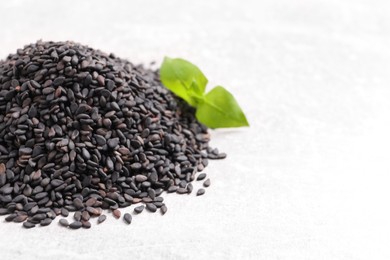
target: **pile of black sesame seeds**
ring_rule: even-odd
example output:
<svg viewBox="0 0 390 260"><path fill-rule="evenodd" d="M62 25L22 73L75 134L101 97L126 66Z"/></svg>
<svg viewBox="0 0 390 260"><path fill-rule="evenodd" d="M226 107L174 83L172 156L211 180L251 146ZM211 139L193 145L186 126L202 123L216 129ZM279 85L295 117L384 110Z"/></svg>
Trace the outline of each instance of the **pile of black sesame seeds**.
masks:
<svg viewBox="0 0 390 260"><path fill-rule="evenodd" d="M0 62L0 215L6 215L5 221L23 223L24 228L31 228L37 225L47 226L58 216L68 217L70 211L74 213L71 223L65 218L59 220L60 225L75 229L82 227L90 228L92 219L97 218L96 222L101 224L106 218L105 212L111 212L117 218L121 217L120 209L136 203L133 214L140 214L145 208L152 213L159 209L163 215L167 210L162 195L164 191L185 194L193 193L193 180L204 181L205 188L211 184L204 173L199 174L208 164L208 159L222 159L227 156L208 146L209 138L207 128L196 121L193 110L160 84L158 72L138 66L109 54L72 42L44 42L40 41L18 50ZM122 219L129 225L132 220L131 214L125 213ZM202 195L206 192L202 187L195 194Z"/></svg>

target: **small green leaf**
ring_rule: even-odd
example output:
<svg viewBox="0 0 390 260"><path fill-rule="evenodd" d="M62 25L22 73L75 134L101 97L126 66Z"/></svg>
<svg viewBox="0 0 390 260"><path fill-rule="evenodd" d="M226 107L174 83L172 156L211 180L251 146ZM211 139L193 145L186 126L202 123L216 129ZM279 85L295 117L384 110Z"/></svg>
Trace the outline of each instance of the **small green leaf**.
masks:
<svg viewBox="0 0 390 260"><path fill-rule="evenodd" d="M221 86L217 86L205 95L204 101L198 104L196 114L197 119L202 123L207 126L211 128L223 128L234 127L249 126L248 122L244 114L239 105L231 93Z"/></svg>
<svg viewBox="0 0 390 260"><path fill-rule="evenodd" d="M196 108L196 116L199 121L210 128L237 127L249 125L243 112L234 97L225 89L219 86L211 90L209 93L205 94L205 90L208 80L197 66L185 60L179 58L173 59L167 57L166 56L160 69L160 78L162 83L175 94L185 100L190 105Z"/></svg>
<svg viewBox="0 0 390 260"><path fill-rule="evenodd" d="M166 57L165 58L162 65L160 71L160 77L163 84L165 86L175 94L183 99L192 106L196 107L198 103L202 100L208 80L197 66L185 60L179 58L173 59Z"/></svg>

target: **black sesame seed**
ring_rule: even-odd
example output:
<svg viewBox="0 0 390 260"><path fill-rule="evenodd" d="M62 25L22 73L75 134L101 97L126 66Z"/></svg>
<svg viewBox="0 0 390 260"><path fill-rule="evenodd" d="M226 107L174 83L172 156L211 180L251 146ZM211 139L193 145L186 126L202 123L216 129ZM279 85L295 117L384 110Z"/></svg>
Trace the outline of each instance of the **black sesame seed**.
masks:
<svg viewBox="0 0 390 260"><path fill-rule="evenodd" d="M10 222L14 220L17 216L17 215L18 214L14 213L9 215L5 218L5 221Z"/></svg>
<svg viewBox="0 0 390 260"><path fill-rule="evenodd" d="M204 194L205 194L205 189L201 188L197 191L197 194L195 195L200 196Z"/></svg>
<svg viewBox="0 0 390 260"><path fill-rule="evenodd" d="M31 222L27 221L23 223L23 227L27 229L34 228L35 226L35 224Z"/></svg>
<svg viewBox="0 0 390 260"><path fill-rule="evenodd" d="M198 175L197 180L198 181L204 180L206 178L207 174L206 173L202 173Z"/></svg>
<svg viewBox="0 0 390 260"><path fill-rule="evenodd" d="M152 203L148 203L147 202L146 207L148 210L148 211L152 212L156 212L157 211L157 207Z"/></svg>
<svg viewBox="0 0 390 260"><path fill-rule="evenodd" d="M80 209L84 208L83 202L78 198L77 198L73 200L73 205L77 208L75 209Z"/></svg>
<svg viewBox="0 0 390 260"><path fill-rule="evenodd" d="M121 213L118 209L114 209L116 210L113 210L113 214L115 218L119 219L121 215Z"/></svg>
<svg viewBox="0 0 390 260"><path fill-rule="evenodd" d="M178 187L176 186L170 186L167 191L169 193L176 192L178 189Z"/></svg>
<svg viewBox="0 0 390 260"><path fill-rule="evenodd" d="M47 226L51 224L52 220L51 218L47 218L43 220L40 222L41 227L42 226Z"/></svg>
<svg viewBox="0 0 390 260"><path fill-rule="evenodd" d="M60 219L59 222L59 224L65 227L68 227L69 226L69 222L65 219Z"/></svg>
<svg viewBox="0 0 390 260"><path fill-rule="evenodd" d="M7 208L0 208L0 216L1 216L9 214L9 212Z"/></svg>
<svg viewBox="0 0 390 260"><path fill-rule="evenodd" d="M131 169L133 170L137 170L141 169L142 165L139 163L134 163L130 165Z"/></svg>
<svg viewBox="0 0 390 260"><path fill-rule="evenodd" d="M143 182L147 180L147 176L141 175L140 174L135 176L135 180L138 182Z"/></svg>
<svg viewBox="0 0 390 260"><path fill-rule="evenodd" d="M190 182L187 186L187 190L189 194L192 193L193 189L193 186Z"/></svg>
<svg viewBox="0 0 390 260"><path fill-rule="evenodd" d="M67 209L63 208L61 208L61 215L65 217L68 217L69 213L69 211Z"/></svg>
<svg viewBox="0 0 390 260"><path fill-rule="evenodd" d="M131 224L132 220L132 216L128 213L125 213L123 218L124 220L127 224Z"/></svg>
<svg viewBox="0 0 390 260"><path fill-rule="evenodd" d="M91 228L91 223L89 221L83 220L80 222L82 223L82 227L87 229Z"/></svg>
<svg viewBox="0 0 390 260"><path fill-rule="evenodd" d="M166 211L167 213L167 209L166 205L162 205L160 209L162 215L165 215Z"/></svg>
<svg viewBox="0 0 390 260"><path fill-rule="evenodd" d="M74 214L73 218L77 221L80 221L81 219L81 212L80 211L76 211Z"/></svg>
<svg viewBox="0 0 390 260"><path fill-rule="evenodd" d="M181 194L187 194L188 192L189 191L185 188L178 188L176 192L176 193Z"/></svg>
<svg viewBox="0 0 390 260"><path fill-rule="evenodd" d="M98 224L103 223L106 219L106 215L100 215L98 218Z"/></svg>
<svg viewBox="0 0 390 260"><path fill-rule="evenodd" d="M74 229L78 229L82 227L82 223L80 221L76 221L74 222L73 222L69 224L69 228Z"/></svg>
<svg viewBox="0 0 390 260"><path fill-rule="evenodd" d="M134 208L134 213L135 211L138 215L139 214L144 210L145 206L143 205L139 206L138 206Z"/></svg>

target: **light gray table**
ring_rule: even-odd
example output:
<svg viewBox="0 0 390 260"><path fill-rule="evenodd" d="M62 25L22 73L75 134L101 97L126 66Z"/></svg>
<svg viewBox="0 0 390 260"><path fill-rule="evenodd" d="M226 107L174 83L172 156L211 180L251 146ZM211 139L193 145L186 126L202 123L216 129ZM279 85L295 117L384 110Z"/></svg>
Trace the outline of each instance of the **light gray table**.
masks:
<svg viewBox="0 0 390 260"><path fill-rule="evenodd" d="M87 230L69 231L54 224L48 227L25 230L17 225L0 223L0 259L117 259L390 259L389 171L390 167L390 21L388 1L349 0L295 1L238 1L234 0L162 1L28 1L15 0L0 2L0 58L26 44L38 40L75 40L131 60L136 63L160 62L164 56L183 57L199 65L210 79L210 87L221 83L234 94L247 114L252 127L245 129L212 131L212 145L228 153L228 159L211 163L206 172L211 176L212 184L203 197L167 195L168 213L163 217L153 213L135 216L130 227L110 217L105 224Z"/></svg>

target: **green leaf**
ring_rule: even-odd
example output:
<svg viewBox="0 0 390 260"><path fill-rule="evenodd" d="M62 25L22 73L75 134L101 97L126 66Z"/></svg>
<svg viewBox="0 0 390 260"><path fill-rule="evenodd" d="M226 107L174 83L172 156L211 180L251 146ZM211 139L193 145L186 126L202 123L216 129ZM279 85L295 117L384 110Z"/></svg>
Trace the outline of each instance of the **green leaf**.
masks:
<svg viewBox="0 0 390 260"><path fill-rule="evenodd" d="M233 127L250 126L244 114L239 105L231 93L221 86L217 86L205 95L204 101L198 104L196 114L197 119L202 123L207 126L211 128L224 128Z"/></svg>
<svg viewBox="0 0 390 260"><path fill-rule="evenodd" d="M173 59L166 57L165 58L162 65L160 69L160 77L163 84L165 86L175 94L183 99L192 106L196 107L198 103L202 100L208 80L197 66L185 60L179 58Z"/></svg>
<svg viewBox="0 0 390 260"><path fill-rule="evenodd" d="M227 90L220 86L213 89L205 95L205 90L208 80L197 66L185 60L179 58L173 59L165 57L160 69L160 78L162 83L175 94L185 100L190 105L196 108L196 116L199 121L210 128L237 127L249 125L247 120L243 112L235 99Z"/></svg>

